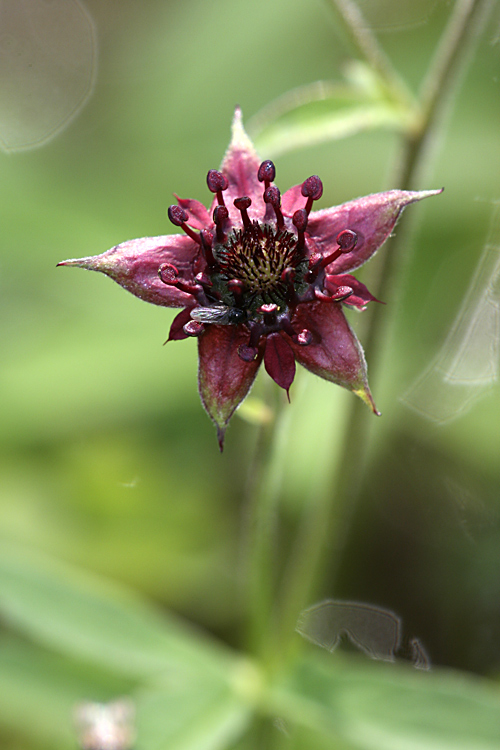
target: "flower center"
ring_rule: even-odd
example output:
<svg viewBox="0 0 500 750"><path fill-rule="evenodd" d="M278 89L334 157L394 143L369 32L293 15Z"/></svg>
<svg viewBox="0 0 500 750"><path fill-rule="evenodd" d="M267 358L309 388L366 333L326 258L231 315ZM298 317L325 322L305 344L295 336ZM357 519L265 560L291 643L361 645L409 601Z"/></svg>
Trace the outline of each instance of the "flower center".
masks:
<svg viewBox="0 0 500 750"><path fill-rule="evenodd" d="M301 346L308 346L314 337L308 329L296 330L291 323L298 304L319 300L339 303L354 293L351 287L338 285L335 278L325 271L341 254L351 252L357 243L357 233L349 229L341 230L329 254L316 253L310 238L306 241L307 226L313 203L322 197L323 187L320 178L314 175L303 181L300 192L305 200L304 207L296 209L291 217L282 214L280 190L273 184L275 176L275 165L269 160L260 163L257 174L258 181L263 184L263 202L267 205L262 222L251 220L248 211L253 201L248 195L233 199L233 206L240 212L241 220L236 223L225 202L224 193L229 187L228 179L221 171L209 170L207 177L208 188L217 197L211 222L197 234L189 225L190 216L186 208L190 207L194 214L193 226L200 225L200 210L195 201L182 201L169 207L168 215L174 225L180 227L199 247L193 268L194 279L186 280L171 263L162 263L158 272L161 280L192 296L194 305L188 307L189 318L185 323L185 312L181 313L183 335L197 336L202 334L206 325L245 325L249 333L249 344L239 347L238 354L244 361L252 361L256 356L261 339L283 332L293 341ZM282 337L273 340L283 355Z"/></svg>
<svg viewBox="0 0 500 750"><path fill-rule="evenodd" d="M247 305L251 307L256 303L274 303L281 307L285 302L288 286L285 280L289 269L294 272L305 257L298 247L297 237L290 232L254 221L243 229L234 229L224 245L215 246L214 252L223 280L240 280Z"/></svg>

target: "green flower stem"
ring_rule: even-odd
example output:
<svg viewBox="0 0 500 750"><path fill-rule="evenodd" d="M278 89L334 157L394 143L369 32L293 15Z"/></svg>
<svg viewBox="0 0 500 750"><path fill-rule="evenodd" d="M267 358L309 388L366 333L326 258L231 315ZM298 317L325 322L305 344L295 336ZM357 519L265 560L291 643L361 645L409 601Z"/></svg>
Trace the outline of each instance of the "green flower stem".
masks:
<svg viewBox="0 0 500 750"><path fill-rule="evenodd" d="M289 427L292 410L284 408L286 404L276 399L274 410L275 416L272 423L261 427L255 454L249 477L252 486L256 486L256 490L249 493L250 500L249 517L249 534L247 558L248 601L248 646L251 653L261 658L264 667L268 662L269 635L274 612L277 578L276 569L277 565L276 532L278 505L284 473L286 468Z"/></svg>
<svg viewBox="0 0 500 750"><path fill-rule="evenodd" d="M316 502L311 508L305 504L303 517L294 552L291 554L281 608L282 618L278 639L289 644L282 649L282 659L286 660L293 642L291 630L301 609L313 603L324 583L325 570L328 569L328 590L332 591L335 577L331 562L332 558L338 562L368 457L373 419L361 402L353 399L340 454L333 457L331 479L328 487L317 487ZM489 10L493 4L491 0L457 0L456 4L428 73L420 98L422 117L418 132L407 136L403 145L396 184L402 189L412 189L430 160L429 143L435 141L445 122L446 104L451 101L451 92ZM405 215L399 225L396 237L389 242L378 270L378 283L374 288L376 296L387 301L392 300L408 260L409 236L413 224L409 223ZM380 371L381 357L387 348L391 332L385 307L373 305L366 322L365 349L372 373ZM339 7L354 9L350 0L334 0ZM361 39L354 12L353 35ZM344 20L350 20L346 13Z"/></svg>

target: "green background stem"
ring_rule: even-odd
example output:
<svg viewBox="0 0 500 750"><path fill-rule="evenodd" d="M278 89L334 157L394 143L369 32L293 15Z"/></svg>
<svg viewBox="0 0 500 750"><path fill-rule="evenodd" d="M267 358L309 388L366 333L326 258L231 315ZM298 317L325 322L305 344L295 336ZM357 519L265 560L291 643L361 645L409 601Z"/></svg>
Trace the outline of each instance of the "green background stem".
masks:
<svg viewBox="0 0 500 750"><path fill-rule="evenodd" d="M339 565L343 545L369 455L373 418L359 400L353 398L340 454L332 457L332 474L328 486L318 488L314 505L305 504L295 547L290 558L281 605L280 643L292 641L292 630L301 609L312 604L318 595L335 594L335 572L332 561ZM451 101L451 94L492 4L491 0L458 0L443 35L435 57L430 66L420 97L421 120L419 130L404 138L394 184L403 189L414 189L431 159L430 143L435 142L446 121L447 106ZM415 225L405 214L398 226L398 233L386 246L375 284L371 286L376 296L390 303L401 283L410 252L410 234ZM386 307L373 305L367 318L364 339L367 359L370 364L372 383L377 381L389 343L392 329ZM372 34L366 38L366 29L353 28L351 36L359 41L357 50L366 51L368 62L373 63L375 50ZM350 2L335 0L345 22L356 23L360 17L356 12L345 13L347 5L351 11L356 7ZM287 651L283 648L283 659Z"/></svg>

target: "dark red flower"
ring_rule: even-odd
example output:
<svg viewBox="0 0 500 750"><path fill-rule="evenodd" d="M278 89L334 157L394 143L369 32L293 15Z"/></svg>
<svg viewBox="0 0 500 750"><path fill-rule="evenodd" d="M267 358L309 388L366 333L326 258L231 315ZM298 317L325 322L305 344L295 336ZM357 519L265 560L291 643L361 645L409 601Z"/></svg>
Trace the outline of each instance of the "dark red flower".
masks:
<svg viewBox="0 0 500 750"><path fill-rule="evenodd" d="M274 184L275 168L271 161L260 161L242 125L241 112L237 109L233 123L232 140L219 171L211 169L206 177L209 190L215 195L209 212L199 201L179 198L168 210L170 221L183 230L183 234L129 240L98 256L64 261L58 265L76 266L104 273L143 300L162 306L183 308L171 325L169 341L198 336L199 358L199 391L205 409L216 424L221 450L228 421L249 391L262 361L271 378L288 393L294 378L296 361L317 375L353 391L377 413L368 385L363 350L344 316L343 305L361 310L375 297L350 273L368 260L389 236L404 206L441 191L412 192L395 190L364 197L332 208L312 212L313 203L321 197L323 189L320 178L314 175L282 195Z"/></svg>

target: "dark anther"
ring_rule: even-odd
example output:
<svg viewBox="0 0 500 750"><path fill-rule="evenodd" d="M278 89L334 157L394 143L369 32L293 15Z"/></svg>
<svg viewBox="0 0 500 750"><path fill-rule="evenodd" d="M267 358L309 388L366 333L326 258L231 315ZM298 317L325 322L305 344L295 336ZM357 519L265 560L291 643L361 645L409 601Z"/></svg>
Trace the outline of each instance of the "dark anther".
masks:
<svg viewBox="0 0 500 750"><path fill-rule="evenodd" d="M257 348L244 344L239 346L238 350L238 354L241 359L246 362L252 362L257 355Z"/></svg>
<svg viewBox="0 0 500 750"><path fill-rule="evenodd" d="M301 188L301 194L307 198L305 209L308 215L312 208L313 202L320 199L323 193L323 187L321 179L318 176L314 175L304 181Z"/></svg>
<svg viewBox="0 0 500 750"><path fill-rule="evenodd" d="M259 168L258 173L258 179L260 182L264 182L266 187L275 179L276 172L274 163L270 160L265 160L267 161L262 162Z"/></svg>
<svg viewBox="0 0 500 750"><path fill-rule="evenodd" d="M213 212L213 219L215 224L218 225L222 224L228 217L229 215L228 209L224 206L216 206Z"/></svg>
<svg viewBox="0 0 500 750"><path fill-rule="evenodd" d="M209 170L207 177L207 183L208 187L211 192L215 193L226 190L228 186L228 180L220 171L216 170Z"/></svg>
<svg viewBox="0 0 500 750"><path fill-rule="evenodd" d="M308 219L308 215L305 209L303 208L294 212L292 219L294 225L299 233L304 233L307 227Z"/></svg>
<svg viewBox="0 0 500 750"><path fill-rule="evenodd" d="M161 265L158 269L158 275L160 279L164 284L169 285L176 285L178 282L178 269L174 265L167 263Z"/></svg>
<svg viewBox="0 0 500 750"><path fill-rule="evenodd" d="M321 257L319 267L325 268L336 260L341 254L349 252L355 247L358 237L354 231L348 230L343 230L336 238L339 247L329 254ZM311 259L310 261L310 269L311 267Z"/></svg>
<svg viewBox="0 0 500 750"><path fill-rule="evenodd" d="M168 209L168 216L170 221L176 226L180 227L188 220L189 216L187 212L179 205L171 205Z"/></svg>
<svg viewBox="0 0 500 750"><path fill-rule="evenodd" d="M199 336L203 332L204 328L203 324L195 320L189 320L183 327L184 332L189 336Z"/></svg>
<svg viewBox="0 0 500 750"><path fill-rule="evenodd" d="M247 210L251 204L251 199L246 196L234 199L234 204L237 209L241 212L242 218L243 223L245 228L249 227L251 223L250 219L248 215Z"/></svg>
<svg viewBox="0 0 500 750"><path fill-rule="evenodd" d="M301 192L303 196L308 198L312 198L312 200L318 200L322 197L323 191L323 187L321 179L317 175L313 175L305 180L302 185Z"/></svg>
<svg viewBox="0 0 500 750"><path fill-rule="evenodd" d="M277 224L280 229L284 227L284 221L280 206L281 204L281 197L280 192L278 188L274 186L268 186L264 192L263 198L265 203L271 204L274 210L276 217Z"/></svg>
<svg viewBox="0 0 500 750"><path fill-rule="evenodd" d="M292 218L292 222L296 228L298 233L298 248L303 249L305 244L304 234L307 226L308 219L308 215L307 211L303 208L295 211Z"/></svg>
<svg viewBox="0 0 500 750"><path fill-rule="evenodd" d="M356 246L358 239L356 232L346 229L339 233L336 238L336 241L340 248L343 253L350 252Z"/></svg>
<svg viewBox="0 0 500 750"><path fill-rule="evenodd" d="M303 329L297 336L297 343L301 346L308 346L312 342L313 336L312 332L307 329Z"/></svg>
<svg viewBox="0 0 500 750"><path fill-rule="evenodd" d="M176 226L181 227L186 234L197 243L201 245L201 239L199 234L197 233L186 224L189 218L189 214L180 205L171 205L168 209L168 216L171 222Z"/></svg>

